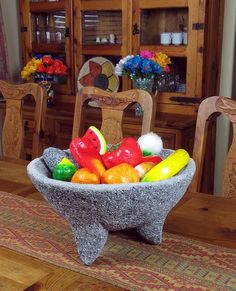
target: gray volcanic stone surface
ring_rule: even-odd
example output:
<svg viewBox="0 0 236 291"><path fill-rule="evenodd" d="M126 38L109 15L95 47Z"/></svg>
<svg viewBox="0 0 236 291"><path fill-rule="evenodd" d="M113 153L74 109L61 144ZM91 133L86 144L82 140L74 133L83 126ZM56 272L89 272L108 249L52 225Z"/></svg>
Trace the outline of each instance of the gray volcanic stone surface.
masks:
<svg viewBox="0 0 236 291"><path fill-rule="evenodd" d="M65 151L62 150L57 148L51 147L48 148L46 148L43 153L43 158L50 171L53 171L54 167L64 158L68 158L77 168L78 170L79 166L71 154L69 150Z"/></svg>
<svg viewBox="0 0 236 291"><path fill-rule="evenodd" d="M119 230L129 228L136 228L140 235L146 239L150 243L157 244L161 242L163 225L167 215L185 193L190 183L195 172L195 164L192 158L184 169L172 178L157 182L141 183L119 184L105 185L107 184L94 185L90 184L86 185L55 180L51 179L51 175L42 157L30 162L27 169L30 178L37 189L58 212L68 220L72 228L76 243L78 252L82 261L89 266L100 254L107 240L108 235L108 231ZM164 158L172 152L171 150L163 150L160 155Z"/></svg>

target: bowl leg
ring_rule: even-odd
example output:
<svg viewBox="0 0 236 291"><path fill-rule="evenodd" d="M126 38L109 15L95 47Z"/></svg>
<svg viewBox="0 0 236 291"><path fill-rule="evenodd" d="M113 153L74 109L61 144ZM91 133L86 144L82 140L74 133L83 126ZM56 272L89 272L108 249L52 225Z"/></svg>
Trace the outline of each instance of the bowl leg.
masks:
<svg viewBox="0 0 236 291"><path fill-rule="evenodd" d="M86 265L91 265L100 254L107 240L108 235L108 231L100 224L94 222L89 224L87 223L78 225L72 224L72 229L80 258Z"/></svg>
<svg viewBox="0 0 236 291"><path fill-rule="evenodd" d="M138 228L137 229L138 232L144 239L153 244L157 244L161 243L162 239L163 226L165 221L166 215L162 216L159 216L156 220L146 224Z"/></svg>

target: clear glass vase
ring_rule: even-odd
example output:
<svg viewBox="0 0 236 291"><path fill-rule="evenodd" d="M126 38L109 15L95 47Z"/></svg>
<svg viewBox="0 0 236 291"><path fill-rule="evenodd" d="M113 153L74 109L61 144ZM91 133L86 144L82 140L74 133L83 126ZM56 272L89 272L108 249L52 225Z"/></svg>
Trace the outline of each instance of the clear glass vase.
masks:
<svg viewBox="0 0 236 291"><path fill-rule="evenodd" d="M133 79L133 89L140 89L150 92L148 93L152 93L152 91L154 83L154 79L152 78L139 78L137 79ZM141 116L143 115L143 111L141 105L138 103L136 103L135 106L135 115L137 116Z"/></svg>

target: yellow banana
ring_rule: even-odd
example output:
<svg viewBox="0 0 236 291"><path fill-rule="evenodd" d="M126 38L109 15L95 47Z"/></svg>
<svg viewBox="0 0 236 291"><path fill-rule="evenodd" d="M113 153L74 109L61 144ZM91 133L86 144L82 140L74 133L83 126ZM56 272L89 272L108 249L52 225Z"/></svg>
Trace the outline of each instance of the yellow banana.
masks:
<svg viewBox="0 0 236 291"><path fill-rule="evenodd" d="M187 151L183 149L179 149L177 150L171 154L165 159L155 166L149 171L146 173L142 180L142 182L154 182L162 180L167 179L177 174L183 167L187 165L190 159L190 157Z"/></svg>

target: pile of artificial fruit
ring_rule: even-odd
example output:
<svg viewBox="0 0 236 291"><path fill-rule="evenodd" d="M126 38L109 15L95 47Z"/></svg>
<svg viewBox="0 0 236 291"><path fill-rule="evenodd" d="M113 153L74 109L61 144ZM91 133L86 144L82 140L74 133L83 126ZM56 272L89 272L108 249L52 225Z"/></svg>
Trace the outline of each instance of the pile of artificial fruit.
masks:
<svg viewBox="0 0 236 291"><path fill-rule="evenodd" d="M86 132L83 137L78 137L71 141L68 152L53 148L49 148L44 151L43 157L50 170L52 171L52 178L57 180L68 181L75 183L86 184L114 184L144 182L154 182L167 179L177 174L180 170L186 166L190 158L188 153L183 149L179 149L169 155L166 159L162 160L159 154L163 148L163 144L161 138L153 132L143 135L137 140L131 137L125 138L119 144L112 147L108 150L107 144L101 132L96 127L92 126Z"/></svg>

